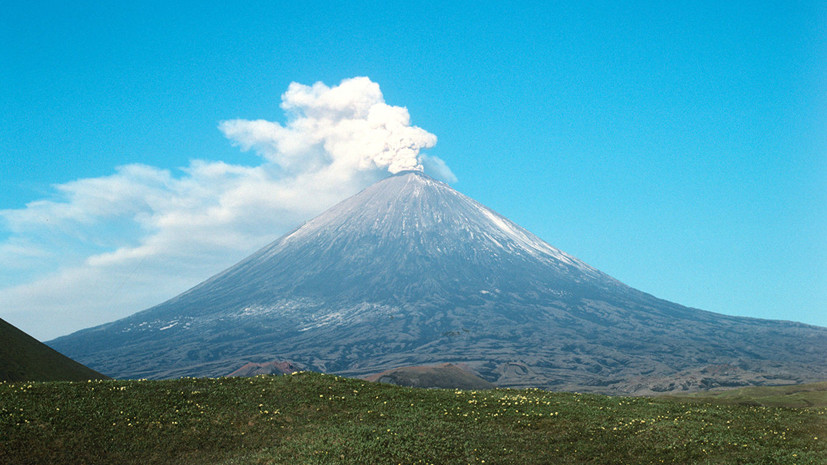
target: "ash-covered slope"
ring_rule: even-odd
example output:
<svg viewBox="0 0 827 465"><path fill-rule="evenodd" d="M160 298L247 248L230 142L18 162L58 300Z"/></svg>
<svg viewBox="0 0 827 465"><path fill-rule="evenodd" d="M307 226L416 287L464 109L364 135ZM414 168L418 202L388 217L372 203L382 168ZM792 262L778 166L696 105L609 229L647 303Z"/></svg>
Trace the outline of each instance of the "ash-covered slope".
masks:
<svg viewBox="0 0 827 465"><path fill-rule="evenodd" d="M339 204L232 267L175 298L122 320L51 341L51 346L100 371L120 377L218 376L250 361L289 360L312 369L349 375L362 375L408 365L463 363L491 382L504 386L532 386L612 392L634 392L642 379L657 378L710 365L731 364L779 383L827 378L827 329L795 323L731 317L683 307L635 290L551 246L519 226L446 185L415 171L389 177Z"/></svg>

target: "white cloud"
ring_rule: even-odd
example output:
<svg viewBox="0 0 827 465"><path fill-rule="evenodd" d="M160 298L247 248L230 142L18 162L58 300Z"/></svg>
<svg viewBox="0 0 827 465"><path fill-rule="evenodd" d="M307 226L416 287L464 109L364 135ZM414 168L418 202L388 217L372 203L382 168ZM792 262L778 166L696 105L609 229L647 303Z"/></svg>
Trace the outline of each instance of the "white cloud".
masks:
<svg viewBox="0 0 827 465"><path fill-rule="evenodd" d="M363 77L344 80L337 86L291 84L283 96L281 106L287 114L287 123L235 119L221 122L218 129L243 150L253 150L263 158L257 166L232 165L223 162L195 160L177 172L138 164L119 166L111 176L82 179L55 186L55 199L34 201L22 209L0 211L0 222L8 237L0 242L0 261L10 265L0 271L0 313L37 338L45 339L126 316L176 295L231 264L342 199L393 172L425 169L434 176L450 182L456 179L443 161L420 152L436 144L436 136L411 124L407 109L385 104L379 85Z"/></svg>

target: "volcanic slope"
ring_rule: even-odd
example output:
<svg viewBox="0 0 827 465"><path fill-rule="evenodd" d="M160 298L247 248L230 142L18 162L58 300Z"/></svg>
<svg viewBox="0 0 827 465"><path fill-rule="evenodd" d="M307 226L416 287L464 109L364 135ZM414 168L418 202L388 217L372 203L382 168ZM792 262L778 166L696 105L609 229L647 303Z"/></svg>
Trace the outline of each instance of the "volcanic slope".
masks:
<svg viewBox="0 0 827 465"><path fill-rule="evenodd" d="M50 345L95 369L117 377L142 378L225 375L249 362L287 360L303 368L358 377L398 367L443 363L462 364L496 385L623 393L645 392L656 383L659 391L689 390L720 385L804 382L827 378L827 329L798 323L727 316L677 305L635 290L550 245L513 222L444 184L417 172L404 172L383 180L335 206L232 267L173 299L124 319L53 340ZM741 371L707 370L716 366L735 366ZM735 373L750 373L749 381L722 373Z"/></svg>

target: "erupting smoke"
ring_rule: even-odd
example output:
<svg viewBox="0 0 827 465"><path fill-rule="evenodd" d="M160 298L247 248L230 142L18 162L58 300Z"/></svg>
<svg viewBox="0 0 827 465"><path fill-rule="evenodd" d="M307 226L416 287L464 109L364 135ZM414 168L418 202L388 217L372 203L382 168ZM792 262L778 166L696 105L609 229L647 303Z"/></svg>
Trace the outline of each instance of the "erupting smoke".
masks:
<svg viewBox="0 0 827 465"><path fill-rule="evenodd" d="M239 119L223 121L218 128L244 150L253 150L288 173L296 174L310 170L328 169L344 172L384 169L392 173L408 170L423 170L423 160L419 150L434 146L437 140L436 136L411 124L407 109L386 104L378 84L365 77L345 79L339 86L329 87L320 82L310 86L293 82L282 96L281 108L288 112L288 122L283 127L280 123L261 120L252 121Z"/></svg>

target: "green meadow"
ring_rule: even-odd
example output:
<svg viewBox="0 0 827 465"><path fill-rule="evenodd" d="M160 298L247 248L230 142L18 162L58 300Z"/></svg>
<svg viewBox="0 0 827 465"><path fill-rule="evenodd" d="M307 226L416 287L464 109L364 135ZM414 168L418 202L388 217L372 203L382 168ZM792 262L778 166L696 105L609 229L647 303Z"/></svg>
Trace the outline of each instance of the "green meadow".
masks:
<svg viewBox="0 0 827 465"><path fill-rule="evenodd" d="M26 383L0 383L0 464L150 464L484 464L827 464L827 408L824 404L805 407L766 406L749 399L612 397L596 395L506 389L471 391L412 389L314 373L244 378Z"/></svg>
<svg viewBox="0 0 827 465"><path fill-rule="evenodd" d="M757 386L731 390L697 393L686 397L687 400L697 399L701 401L712 401L724 403L737 403L749 405L758 405L776 407L816 407L827 408L827 382L797 385L777 386Z"/></svg>

